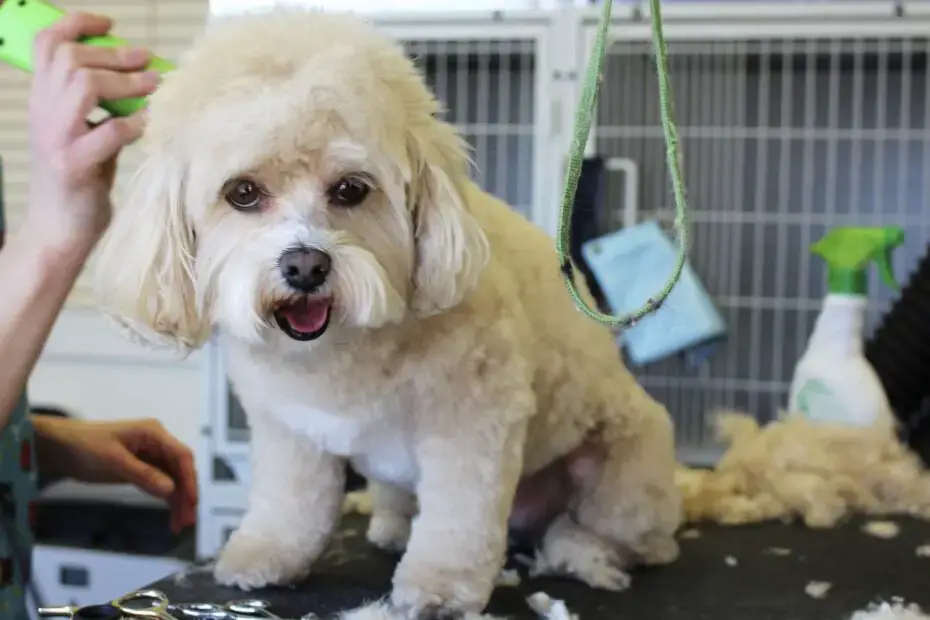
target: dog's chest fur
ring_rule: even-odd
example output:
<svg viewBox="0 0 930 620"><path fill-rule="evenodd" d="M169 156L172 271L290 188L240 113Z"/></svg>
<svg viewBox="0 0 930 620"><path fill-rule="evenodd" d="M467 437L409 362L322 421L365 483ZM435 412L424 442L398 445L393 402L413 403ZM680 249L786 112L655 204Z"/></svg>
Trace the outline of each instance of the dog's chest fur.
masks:
<svg viewBox="0 0 930 620"><path fill-rule="evenodd" d="M366 477L413 491L419 477L419 470L413 450L410 409L399 392L385 389L384 384L365 381L364 372L356 377L336 377L328 373L315 373L301 366L294 367L280 359L275 363L262 362L234 351L229 358L229 374L244 407L251 415L270 415L298 434L309 439L322 451L347 458L356 470Z"/></svg>
<svg viewBox="0 0 930 620"><path fill-rule="evenodd" d="M278 395L274 400L274 409L272 414L290 428L314 441L323 451L348 458L357 471L368 478L395 485L413 491L419 476L418 469L409 436L403 428L389 422L387 416L377 415L370 417L351 417L316 408L289 398L285 395Z"/></svg>

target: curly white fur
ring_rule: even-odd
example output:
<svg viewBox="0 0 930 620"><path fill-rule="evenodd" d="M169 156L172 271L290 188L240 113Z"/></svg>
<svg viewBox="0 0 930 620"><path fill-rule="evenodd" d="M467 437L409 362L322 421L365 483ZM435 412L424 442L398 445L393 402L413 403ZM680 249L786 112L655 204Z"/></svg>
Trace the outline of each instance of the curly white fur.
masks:
<svg viewBox="0 0 930 620"><path fill-rule="evenodd" d="M604 587L625 587L630 564L671 562L679 552L673 536L682 515L674 478L674 446L671 419L622 366L610 332L577 312L564 289L550 239L508 206L472 185L463 140L439 116L441 109L400 47L356 17L283 9L219 22L200 39L152 97L142 165L130 199L119 211L99 255L98 285L107 310L129 329L151 341L195 349L218 326L228 354L228 373L252 425L253 481L247 515L219 558L215 572L221 582L247 588L296 580L311 569L339 519L346 461L373 481L374 510L369 538L382 547L405 551L394 577L392 605L410 612L480 612L486 604L504 559L508 516L517 482L590 440L600 443L607 457L579 483L570 510L546 536L540 564ZM333 266L321 290L332 299L334 315L326 333L311 341L297 341L275 324L276 307L302 294L292 289L277 266L283 252L297 245L329 254ZM260 207L246 213L223 198L229 181L246 176L263 187L266 195ZM330 189L349 174L365 178L372 188L363 203L348 208L333 205Z"/></svg>

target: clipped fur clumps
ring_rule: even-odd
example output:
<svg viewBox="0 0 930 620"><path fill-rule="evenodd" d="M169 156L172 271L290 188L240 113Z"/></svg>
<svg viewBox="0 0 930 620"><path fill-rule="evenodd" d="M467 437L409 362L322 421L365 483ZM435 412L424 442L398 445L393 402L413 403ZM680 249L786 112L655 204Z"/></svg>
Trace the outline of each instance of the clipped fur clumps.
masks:
<svg viewBox="0 0 930 620"><path fill-rule="evenodd" d="M813 528L830 528L850 514L886 515L908 515L930 519L930 472L924 469L918 458L899 442L890 429L860 428L814 423L798 415L789 415L761 427L751 416L738 413L722 413L717 417L716 428L719 438L729 447L714 470L679 468L675 479L683 496L684 517L688 522L709 521L727 525L736 525L772 520L792 521L798 519Z"/></svg>
<svg viewBox="0 0 930 620"><path fill-rule="evenodd" d="M926 612L919 606L913 603L906 603L898 598L894 600L882 602L856 612L851 616L850 620L926 620L930 619Z"/></svg>
<svg viewBox="0 0 930 620"><path fill-rule="evenodd" d="M338 620L408 620L409 616L395 610L385 601L375 601L352 610L343 612L338 616ZM491 615L470 613L464 615L463 620L506 620L506 619Z"/></svg>

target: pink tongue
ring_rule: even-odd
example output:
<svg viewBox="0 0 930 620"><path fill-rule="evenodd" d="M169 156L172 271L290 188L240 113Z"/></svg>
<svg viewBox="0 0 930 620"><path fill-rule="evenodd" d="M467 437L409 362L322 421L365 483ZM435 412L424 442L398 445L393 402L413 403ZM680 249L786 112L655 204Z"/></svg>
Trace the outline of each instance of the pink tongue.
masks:
<svg viewBox="0 0 930 620"><path fill-rule="evenodd" d="M281 314L295 331L306 333L312 333L321 329L327 320L330 305L326 302L309 302L306 300L301 300L291 306L282 309Z"/></svg>

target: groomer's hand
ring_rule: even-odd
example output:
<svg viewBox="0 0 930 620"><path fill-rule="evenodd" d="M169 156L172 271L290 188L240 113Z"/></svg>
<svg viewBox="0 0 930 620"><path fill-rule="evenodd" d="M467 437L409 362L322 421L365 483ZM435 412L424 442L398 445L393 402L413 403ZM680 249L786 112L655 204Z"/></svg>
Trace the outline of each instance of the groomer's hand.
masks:
<svg viewBox="0 0 930 620"><path fill-rule="evenodd" d="M135 141L144 130L144 112L125 118L114 118L92 127L86 120L100 101L148 95L156 88L158 75L144 70L151 56L144 49L89 46L75 42L83 37L107 34L113 24L108 18L82 13L68 15L37 35L33 51L33 80L29 100L29 125L31 148L31 195L25 225L36 242L49 242L60 250L88 249L94 245L108 225L111 214L110 194L113 186L116 157L123 147Z"/></svg>
<svg viewBox="0 0 930 620"><path fill-rule="evenodd" d="M33 417L37 440L38 467L45 473L91 483L131 483L154 496L166 500L171 508L171 525L176 532L196 523L197 485L193 453L156 420L139 420L112 422L94 422L37 415Z"/></svg>

